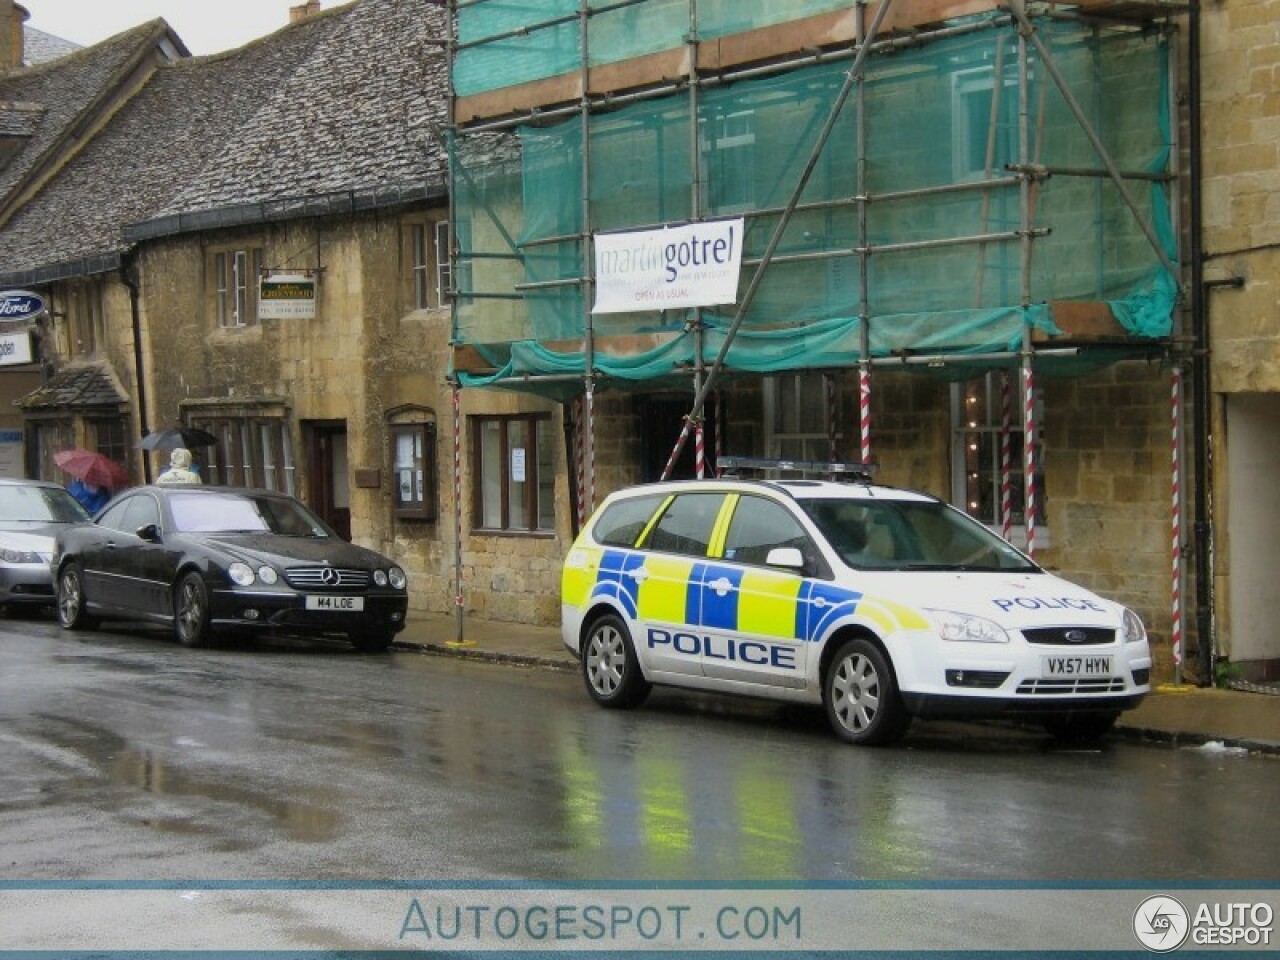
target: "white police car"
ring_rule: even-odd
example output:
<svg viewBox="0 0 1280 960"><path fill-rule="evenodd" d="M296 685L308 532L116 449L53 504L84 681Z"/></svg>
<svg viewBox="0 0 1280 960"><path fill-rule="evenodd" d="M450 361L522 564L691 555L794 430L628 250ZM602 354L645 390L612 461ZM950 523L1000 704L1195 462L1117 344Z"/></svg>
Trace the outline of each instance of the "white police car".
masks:
<svg viewBox="0 0 1280 960"><path fill-rule="evenodd" d="M1033 714L1053 735L1072 740L1098 738L1148 693L1152 660L1144 626L1134 612L1048 573L988 529L934 496L870 483L864 476L856 482L720 479L643 485L612 494L593 514L566 559L562 576L562 634L565 645L581 659L587 692L604 707L625 708L641 704L653 684L823 704L836 734L855 744L884 744L900 738L913 718Z"/></svg>

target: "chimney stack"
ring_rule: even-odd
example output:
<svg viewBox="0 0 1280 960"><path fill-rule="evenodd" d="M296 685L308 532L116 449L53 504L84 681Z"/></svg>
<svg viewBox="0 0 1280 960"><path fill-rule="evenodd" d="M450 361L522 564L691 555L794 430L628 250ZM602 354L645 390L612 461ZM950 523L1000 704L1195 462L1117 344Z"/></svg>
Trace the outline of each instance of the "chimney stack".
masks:
<svg viewBox="0 0 1280 960"><path fill-rule="evenodd" d="M299 22L322 11L320 0L307 0L307 2L290 7L289 14L291 24ZM0 0L1 4L5 0Z"/></svg>
<svg viewBox="0 0 1280 960"><path fill-rule="evenodd" d="M0 74L24 66L24 24L30 15L24 7L12 0L0 0Z"/></svg>

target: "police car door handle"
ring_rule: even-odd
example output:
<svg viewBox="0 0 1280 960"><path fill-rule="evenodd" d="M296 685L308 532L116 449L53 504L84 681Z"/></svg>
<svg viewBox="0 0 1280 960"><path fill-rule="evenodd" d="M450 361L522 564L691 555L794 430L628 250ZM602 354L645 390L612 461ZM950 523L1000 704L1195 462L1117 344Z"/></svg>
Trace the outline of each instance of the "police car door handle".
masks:
<svg viewBox="0 0 1280 960"><path fill-rule="evenodd" d="M712 581L707 584L719 597L724 597L733 590L733 583L727 578L722 576L716 580Z"/></svg>

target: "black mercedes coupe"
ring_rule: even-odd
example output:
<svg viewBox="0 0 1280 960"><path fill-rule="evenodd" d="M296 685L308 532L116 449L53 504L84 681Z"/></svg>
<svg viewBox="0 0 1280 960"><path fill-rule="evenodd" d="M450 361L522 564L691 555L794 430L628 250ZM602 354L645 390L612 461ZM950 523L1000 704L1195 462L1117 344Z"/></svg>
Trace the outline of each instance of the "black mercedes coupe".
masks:
<svg viewBox="0 0 1280 960"><path fill-rule="evenodd" d="M219 633L343 634L362 652L384 651L405 624L408 585L403 570L385 556L345 541L297 499L277 492L244 488L158 485L132 488L121 493L89 524L70 528L57 538L52 566L56 579L58 621L66 630L91 629L101 619L125 619L172 625L178 641L187 646L207 645Z"/></svg>

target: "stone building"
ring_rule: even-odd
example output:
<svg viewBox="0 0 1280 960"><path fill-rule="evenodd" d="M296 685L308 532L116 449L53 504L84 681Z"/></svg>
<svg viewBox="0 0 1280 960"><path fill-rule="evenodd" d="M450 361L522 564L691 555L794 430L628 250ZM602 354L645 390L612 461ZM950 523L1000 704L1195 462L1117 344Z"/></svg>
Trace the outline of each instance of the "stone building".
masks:
<svg viewBox="0 0 1280 960"><path fill-rule="evenodd" d="M1198 119L1202 153L1203 229L1196 255L1193 294L1197 299L1197 344L1209 357L1202 420L1208 430L1212 455L1212 506L1199 533L1211 541L1214 553L1213 606L1221 679L1280 680L1280 646L1270 605L1280 560L1280 378L1280 4L1272 0L1227 0L1198 8L1202 103Z"/></svg>

